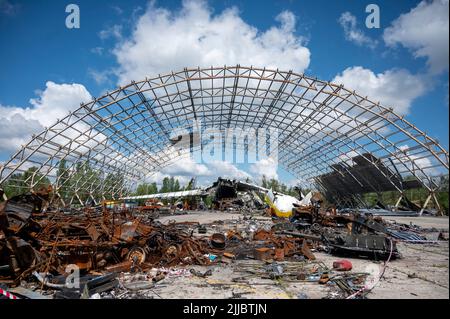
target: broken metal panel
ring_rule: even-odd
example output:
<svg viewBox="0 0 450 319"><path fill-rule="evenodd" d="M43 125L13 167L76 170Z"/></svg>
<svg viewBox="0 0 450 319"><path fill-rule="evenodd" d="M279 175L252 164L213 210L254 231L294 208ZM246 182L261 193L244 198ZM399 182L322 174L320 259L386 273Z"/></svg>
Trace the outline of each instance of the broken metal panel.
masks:
<svg viewBox="0 0 450 319"><path fill-rule="evenodd" d="M344 169L344 163L332 165L333 172L322 175L316 177L327 191L338 195L344 197L349 195L375 192L394 191L399 189L404 190L420 187L420 182L416 180L407 181L403 181L402 177L389 170L390 169L382 164L376 157L371 154L365 154L365 156L371 158L369 162L365 157L357 156L352 158L354 165ZM358 176L358 183L354 181L354 176Z"/></svg>
<svg viewBox="0 0 450 319"><path fill-rule="evenodd" d="M344 253L358 255L364 255L368 257L372 257L387 258L390 256L398 257L400 256L395 243L390 239L385 236L381 235L369 235L355 234L351 234L343 237L338 237L335 241L330 244L335 252L340 253Z"/></svg>

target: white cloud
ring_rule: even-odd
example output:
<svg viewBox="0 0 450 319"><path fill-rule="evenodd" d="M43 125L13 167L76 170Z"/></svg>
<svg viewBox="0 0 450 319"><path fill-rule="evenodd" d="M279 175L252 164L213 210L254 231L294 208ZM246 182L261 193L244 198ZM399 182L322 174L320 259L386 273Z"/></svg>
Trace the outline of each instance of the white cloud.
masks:
<svg viewBox="0 0 450 319"><path fill-rule="evenodd" d="M30 138L33 133L39 132L43 128L39 121L31 119L25 119L21 114L16 113L7 118L0 115L0 120L2 124L0 128L0 152L12 152L18 149L21 145L26 143L26 139ZM0 105L0 114L8 108Z"/></svg>
<svg viewBox="0 0 450 319"><path fill-rule="evenodd" d="M219 177L231 179L245 180L247 177L251 179L251 175L228 162L216 161L205 164L196 163L193 159L189 157L178 158L172 163L165 167L160 171L153 172L146 178L146 182L156 182L159 186L165 177L173 177L179 180L181 185L186 185L192 177L197 177L197 186L209 186Z"/></svg>
<svg viewBox="0 0 450 319"><path fill-rule="evenodd" d="M169 165L162 169L162 173L171 175L194 176L210 176L212 173L206 165L197 163L189 156L181 158L174 162L174 163Z"/></svg>
<svg viewBox="0 0 450 319"><path fill-rule="evenodd" d="M261 31L242 20L236 8L227 9L215 16L205 1L184 1L181 9L174 12L158 7L151 3L144 14L139 18L130 38L119 42L113 52L116 56L119 66L117 73L121 84L185 67L200 66L204 67L236 64L262 66L303 72L308 66L310 62L310 50L304 46L305 40L295 34L295 28L296 18L290 11L285 11L278 15L276 19L280 24Z"/></svg>
<svg viewBox="0 0 450 319"><path fill-rule="evenodd" d="M357 156L360 155L359 153L353 150L351 150L338 156L338 157L341 162L345 162L347 165L352 166L354 165L352 158Z"/></svg>
<svg viewBox="0 0 450 319"><path fill-rule="evenodd" d="M343 12L338 20L339 23L342 27L344 31L345 37L348 41L353 42L361 46L366 46L373 49L377 46L378 42L365 34L362 30L358 28L357 23L356 17L349 12Z"/></svg>
<svg viewBox="0 0 450 319"><path fill-rule="evenodd" d="M109 39L110 38L114 38L120 40L122 37L122 26L120 25L113 25L113 26L106 29L100 31L99 33L99 37L103 40Z"/></svg>
<svg viewBox="0 0 450 319"><path fill-rule="evenodd" d="M436 0L432 1L423 1L409 12L400 16L400 17L393 21L392 25L385 30L383 36L385 43L389 46L393 47L400 44L412 51L415 57L425 57L432 73L439 73L449 68L449 0Z"/></svg>
<svg viewBox="0 0 450 319"><path fill-rule="evenodd" d="M46 84L46 90L39 92L39 98L30 99L31 108L26 108L23 114L28 117L38 120L43 126L49 126L54 123L56 119L61 119L67 115L69 111L72 111L78 108L82 102L89 102L92 98L90 94L83 85L74 83L72 84L57 84L49 80Z"/></svg>
<svg viewBox="0 0 450 319"><path fill-rule="evenodd" d="M331 81L338 84L344 84L346 88L350 89L363 96L367 95L370 100L377 102L386 107L392 107L396 113L403 115L408 113L410 107L413 100L426 92L426 82L421 78L412 74L408 71L403 69L393 69L380 73L376 74L372 71L359 66L346 68L342 73L338 75Z"/></svg>
<svg viewBox="0 0 450 319"><path fill-rule="evenodd" d="M438 171L434 168L430 158L424 157L422 155L418 155L412 154L411 149L409 145L402 145L398 148L404 153L399 155L400 159L393 159L394 164L399 165L403 165L403 167L411 171L413 171L420 177L425 176L421 172L417 170L417 167L423 170L426 175L436 175ZM409 171L404 175L410 175ZM414 166L411 161L412 161L416 164Z"/></svg>
<svg viewBox="0 0 450 319"><path fill-rule="evenodd" d="M161 183L163 178L172 176L179 179L180 181L188 181L193 177L197 177L198 186L208 186L219 177L233 179L245 180L247 178L251 178L250 174L240 169L233 164L228 162L223 162L218 160L207 163L199 163L193 158L188 150L178 151L170 145L169 147L157 153L150 155L155 158L160 158L165 156L166 160L163 168L158 171L142 172L148 176L144 179L147 181Z"/></svg>
<svg viewBox="0 0 450 319"><path fill-rule="evenodd" d="M294 187L300 185L302 182L303 181L297 178L292 178L294 179L290 179L286 181L286 185L289 187Z"/></svg>
<svg viewBox="0 0 450 319"><path fill-rule="evenodd" d="M257 180L261 180L263 176L263 175L268 179L278 179L278 175L277 171L278 167L278 163L273 158L269 157L258 161L250 166L250 172L253 173Z"/></svg>
<svg viewBox="0 0 450 319"><path fill-rule="evenodd" d="M107 73L102 71L97 71L93 69L89 69L91 70L87 70L92 79L93 78L96 83L99 84L105 83L108 79Z"/></svg>
<svg viewBox="0 0 450 319"><path fill-rule="evenodd" d="M201 164L195 162L190 156L178 159L173 163L163 168L160 172L164 175L192 177L197 176L199 179L199 183L206 185L210 184L219 177L231 179L236 179L243 180L247 178L251 178L250 174L238 168L234 165L232 163L220 161L214 161L210 163Z"/></svg>
<svg viewBox="0 0 450 319"><path fill-rule="evenodd" d="M87 102L91 100L91 95L82 84L57 84L48 80L45 90L38 92L38 97L34 99L30 99L31 106L26 108L3 106L0 105L0 121L2 124L0 127L0 152L10 152L18 149L18 147L26 142L30 139L32 134L39 133L44 127L52 125L58 119L62 119L67 115L69 111L78 108L81 102Z"/></svg>
<svg viewBox="0 0 450 319"><path fill-rule="evenodd" d="M101 71L100 71L93 69L89 69L88 72L89 75L98 85L110 82L110 80L113 75L113 71L109 70L109 69Z"/></svg>
<svg viewBox="0 0 450 319"><path fill-rule="evenodd" d="M213 161L215 162L208 163L207 165L212 173L209 175L215 179L218 177L226 178L231 179L236 179L243 180L247 178L251 178L250 174L242 170L241 170L231 163L227 162L217 161Z"/></svg>

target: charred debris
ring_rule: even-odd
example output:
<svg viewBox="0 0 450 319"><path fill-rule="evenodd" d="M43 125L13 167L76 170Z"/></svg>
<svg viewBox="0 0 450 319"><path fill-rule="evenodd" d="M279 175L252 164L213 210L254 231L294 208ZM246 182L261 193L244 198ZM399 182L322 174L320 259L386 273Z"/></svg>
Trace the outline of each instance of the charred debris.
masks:
<svg viewBox="0 0 450 319"><path fill-rule="evenodd" d="M91 298L102 293L132 286L134 290L147 288L163 280L173 272L175 268L192 276L208 276L208 272L204 273L189 268L194 265L228 265L240 260L262 261L266 266L261 275L274 279L284 275L299 280L314 280L320 283L335 280L348 297L359 289L348 287L349 281L330 276L330 270L316 260L315 252L325 252L341 257L349 256L377 260L391 260L402 256L396 245L397 241L420 242L430 241L423 234L425 230L411 225L387 223L382 217L353 210L338 212L335 208L323 209L320 195L312 196L308 205L293 205L291 218L276 218L264 199L262 190L242 182L219 179L205 192L214 195L212 214L218 210L244 213L238 222L218 221L211 224L201 224L197 222L177 222L161 223L145 210L125 206L112 208L104 205L74 209L52 207L50 203L51 188L16 196L0 204L0 289L13 291L24 298ZM318 266L306 274L294 271L288 273L277 266L277 262L300 261ZM123 280L123 276L130 273L145 274L145 280L139 282L141 286ZM80 276L79 288L71 288L66 281L73 273L74 265ZM255 217L273 215L262 222ZM364 282L359 274L354 280ZM449 237L441 232L438 237Z"/></svg>

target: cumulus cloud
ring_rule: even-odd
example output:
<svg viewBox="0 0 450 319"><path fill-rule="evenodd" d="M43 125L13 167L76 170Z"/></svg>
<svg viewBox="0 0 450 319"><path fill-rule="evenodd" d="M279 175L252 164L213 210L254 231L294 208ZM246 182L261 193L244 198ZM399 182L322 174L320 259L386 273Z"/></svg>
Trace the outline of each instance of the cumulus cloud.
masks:
<svg viewBox="0 0 450 319"><path fill-rule="evenodd" d="M32 134L38 133L45 127L52 125L57 119L61 119L67 115L69 111L78 108L81 102L87 102L92 99L90 94L82 84L57 84L48 80L45 90L38 92L38 97L30 100L31 106L26 108L3 106L0 105L0 121L2 124L0 127L0 152L10 152L15 150L30 139Z"/></svg>
<svg viewBox="0 0 450 319"><path fill-rule="evenodd" d="M425 82L419 77L412 74L408 71L403 69L393 69L380 73L376 74L372 71L359 66L346 68L342 73L338 75L331 81L338 84L343 84L348 88L363 96L367 95L370 100L377 102L386 107L392 107L396 113L403 115L407 114L411 106L413 100L425 93L427 88Z"/></svg>
<svg viewBox="0 0 450 319"><path fill-rule="evenodd" d="M69 111L72 111L78 108L82 102L87 102L92 99L91 95L83 85L74 83L72 84L59 84L49 81L46 84L46 88L43 92L38 92L39 97L30 99L30 103L32 106L25 109L18 109L15 111L19 112L23 110L22 114L26 117L36 119L44 126L48 126L54 123L56 119L61 119L68 114Z"/></svg>
<svg viewBox="0 0 450 319"><path fill-rule="evenodd" d="M250 171L255 177L258 181L262 179L263 175L268 179L278 179L278 172L277 174L278 165L277 161L272 158L273 157L269 157L258 161L250 166Z"/></svg>
<svg viewBox="0 0 450 319"><path fill-rule="evenodd" d="M194 176L198 178L198 185L209 185L219 177L231 179L236 179L243 180L247 178L251 178L250 174L245 171L240 169L230 162L224 162L219 160L215 160L207 163L197 161L192 155L189 150L177 150L172 145L150 156L156 158L167 158L162 169L148 172L141 172L147 176L146 181L161 183L163 178L172 176L182 181L188 181Z"/></svg>
<svg viewBox="0 0 450 319"><path fill-rule="evenodd" d="M339 23L343 28L346 40L353 42L361 46L366 46L373 49L378 45L378 41L373 39L368 36L359 28L358 29L357 21L356 17L349 12L343 12L338 20Z"/></svg>
<svg viewBox="0 0 450 319"><path fill-rule="evenodd" d="M192 176L210 176L212 173L210 169L206 165L197 163L189 156L178 159L177 161L162 169L163 173L171 175Z"/></svg>
<svg viewBox="0 0 450 319"><path fill-rule="evenodd" d="M186 185L193 176L197 177L198 186L208 186L219 177L231 179L245 180L247 177L251 179L251 175L243 170L240 169L231 163L219 161L215 161L205 164L196 163L190 156L182 156L181 158L177 158L174 162L165 167L159 171L151 173L146 180L148 182L156 182L159 186L165 177L173 177L179 180L182 185Z"/></svg>
<svg viewBox="0 0 450 319"><path fill-rule="evenodd" d="M299 184L299 180L297 178L294 178L289 180L286 182L286 184L289 188L290 187L294 187L298 185Z"/></svg>
<svg viewBox="0 0 450 319"><path fill-rule="evenodd" d="M220 177L232 179L236 179L243 180L247 178L251 178L250 174L242 170L241 170L231 163L227 162L218 161L214 161L212 162L207 164L212 173L210 176L214 178Z"/></svg>
<svg viewBox="0 0 450 319"><path fill-rule="evenodd" d="M220 161L213 161L209 163L196 163L190 156L179 158L169 165L163 168L160 172L165 176L181 176L190 177L197 176L202 184L206 185L211 183L219 177L231 179L236 179L243 180L247 178L251 178L250 174L238 168L234 165L232 163Z"/></svg>
<svg viewBox="0 0 450 319"><path fill-rule="evenodd" d="M305 39L295 34L296 19L292 12L284 11L276 17L277 24L264 31L259 30L242 20L236 8L229 8L218 14L214 14L205 1L191 1L184 1L180 10L172 11L157 7L151 2L144 14L140 16L130 37L119 42L113 51L119 64L117 72L120 84L189 66L200 66L204 67L241 64L248 65L263 66L303 72L308 66L310 62L310 51L305 46Z"/></svg>
<svg viewBox="0 0 450 319"><path fill-rule="evenodd" d="M411 50L416 58L423 57L427 59L427 63L432 73L439 73L449 69L449 0L436 0L432 1L422 1L417 6L407 13L403 14L398 18L392 22L391 26L385 29L383 37L387 46L394 47L399 44Z"/></svg>
<svg viewBox="0 0 450 319"><path fill-rule="evenodd" d="M2 124L0 128L0 153L7 152L12 152L18 149L21 145L25 143L27 138L29 138L33 134L40 131L42 129L42 125L36 120L30 119L26 119L21 115L16 113L11 116L7 117L0 116L0 120ZM0 114L5 110L9 107L4 107L0 105Z"/></svg>
<svg viewBox="0 0 450 319"><path fill-rule="evenodd" d="M428 175L435 175L438 171L434 168L430 158L424 157L421 155L417 155L413 154L409 145L402 145L398 147L405 156L399 155L400 159L393 159L394 164L399 165L404 165L402 166L410 171L414 171L420 178L424 175L422 173L417 171L417 167L421 169ZM409 172L406 172L406 176L410 174ZM412 164L412 160L416 164L414 165Z"/></svg>

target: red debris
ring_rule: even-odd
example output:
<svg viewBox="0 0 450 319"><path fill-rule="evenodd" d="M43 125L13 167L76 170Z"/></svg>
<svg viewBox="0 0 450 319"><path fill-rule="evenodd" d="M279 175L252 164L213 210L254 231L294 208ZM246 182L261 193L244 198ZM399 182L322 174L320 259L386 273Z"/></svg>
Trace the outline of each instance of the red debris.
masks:
<svg viewBox="0 0 450 319"><path fill-rule="evenodd" d="M338 271L350 271L352 268L352 264L350 261L346 260L341 260L333 262L333 268Z"/></svg>

